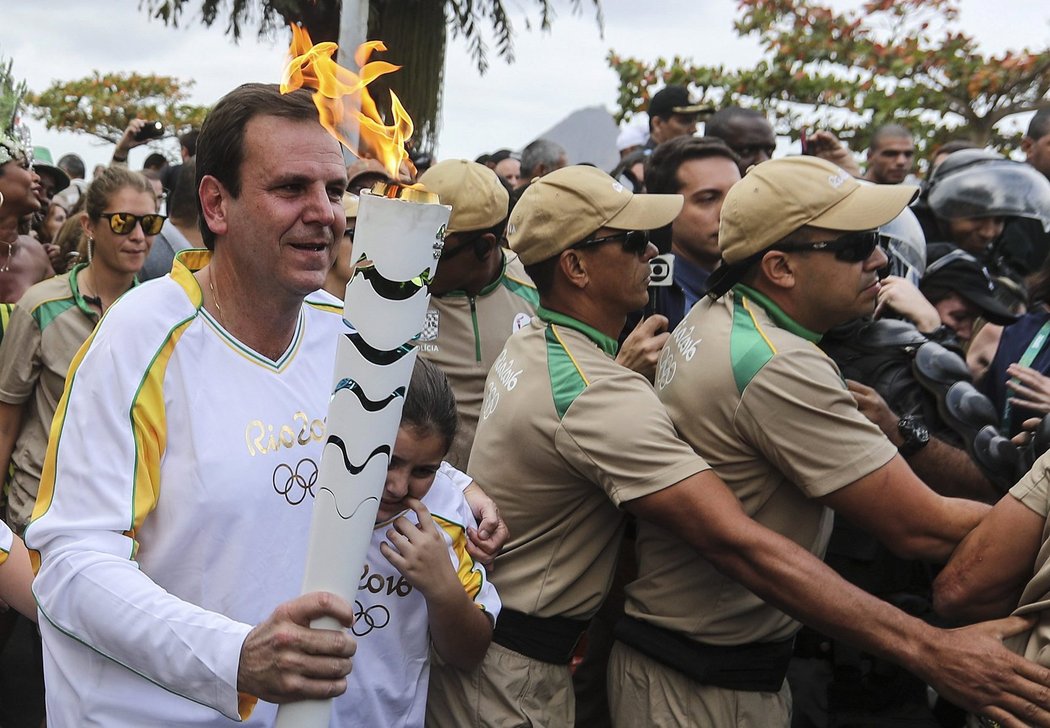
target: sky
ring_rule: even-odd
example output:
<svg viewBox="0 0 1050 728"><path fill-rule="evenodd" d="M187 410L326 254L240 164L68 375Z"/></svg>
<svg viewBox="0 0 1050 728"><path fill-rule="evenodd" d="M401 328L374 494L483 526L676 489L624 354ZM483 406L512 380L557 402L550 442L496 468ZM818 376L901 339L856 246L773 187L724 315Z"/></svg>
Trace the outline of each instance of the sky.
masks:
<svg viewBox="0 0 1050 728"><path fill-rule="evenodd" d="M761 56L757 40L737 37L731 26L737 10L735 0L603 0L604 30L599 29L591 1L582 0L580 12L573 14L569 0L552 0L557 12L551 32L539 32L535 0L511 0L508 4L515 24L515 63L508 65L491 53L489 72L479 76L462 40L450 40L446 64L443 108L437 152L438 158L471 157L503 147L519 149L576 109L598 105L614 110L619 80L605 60L609 50L647 60L678 55L702 63L741 67L753 64ZM188 11L178 29L149 18L138 0L54 0L35 2L0 0L0 56L14 59L14 76L25 78L31 90L39 92L52 83L85 77L93 71L154 73L195 81L190 102L208 106L236 85L249 81L279 82L290 34L282 31L275 38L259 40L250 30L237 46L224 33L222 20L210 29L200 24L196 9ZM1041 4L1018 0L962 0L961 25L989 52L1050 45L1050 10L1039 10ZM68 151L80 154L89 165L108 162L113 146L84 135L53 132L29 118L34 144L49 147L55 158ZM131 165L135 169L149 151L145 146L132 152ZM162 150L174 154L178 144L169 140ZM835 0L836 7L850 7L857 3Z"/></svg>

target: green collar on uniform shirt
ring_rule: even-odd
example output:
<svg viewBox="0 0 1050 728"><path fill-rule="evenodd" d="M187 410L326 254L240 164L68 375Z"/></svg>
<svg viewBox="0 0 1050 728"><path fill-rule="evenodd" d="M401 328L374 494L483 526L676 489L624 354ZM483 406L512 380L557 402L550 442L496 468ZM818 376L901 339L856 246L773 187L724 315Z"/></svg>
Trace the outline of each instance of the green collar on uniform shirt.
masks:
<svg viewBox="0 0 1050 728"><path fill-rule="evenodd" d="M73 299L76 305L80 310L91 318L97 320L98 314L88 305L79 289L79 282L77 278L79 272L89 264L85 262L74 265L68 273L70 287Z"/></svg>
<svg viewBox="0 0 1050 728"><path fill-rule="evenodd" d="M99 320L99 314L92 309L79 287L78 275L80 271L87 267L91 263L85 262L74 265L70 270L68 274L70 287L75 303L80 310L94 320ZM131 286L128 290L140 284L137 275L133 278ZM97 297L92 297L92 301L98 301Z"/></svg>
<svg viewBox="0 0 1050 728"><path fill-rule="evenodd" d="M617 341L592 327L565 314L550 310L538 305L535 314L542 320L549 323L560 325L577 330L585 335L601 348L609 357L616 357L619 345Z"/></svg>
<svg viewBox="0 0 1050 728"><path fill-rule="evenodd" d="M754 289L739 283L732 288L735 294L746 296L763 308L776 325L813 343L817 343L822 339L822 335L806 328L795 321L782 310L778 305L765 295Z"/></svg>

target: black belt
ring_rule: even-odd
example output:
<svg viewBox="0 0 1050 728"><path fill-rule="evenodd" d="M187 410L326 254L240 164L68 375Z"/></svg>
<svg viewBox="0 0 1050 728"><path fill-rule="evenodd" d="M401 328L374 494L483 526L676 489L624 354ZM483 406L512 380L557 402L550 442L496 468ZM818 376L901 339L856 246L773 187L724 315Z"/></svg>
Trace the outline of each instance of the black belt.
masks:
<svg viewBox="0 0 1050 728"><path fill-rule="evenodd" d="M792 654L793 639L776 642L752 643L734 646L718 646L701 644L674 632L625 616L616 624L615 635L618 640L665 666L673 669L700 684L735 690L758 692L778 692L782 687Z"/></svg>
<svg viewBox="0 0 1050 728"><path fill-rule="evenodd" d="M494 642L530 658L553 664L569 664L577 646L589 623L588 620L579 620L560 617L540 618L505 608L500 611L493 635Z"/></svg>

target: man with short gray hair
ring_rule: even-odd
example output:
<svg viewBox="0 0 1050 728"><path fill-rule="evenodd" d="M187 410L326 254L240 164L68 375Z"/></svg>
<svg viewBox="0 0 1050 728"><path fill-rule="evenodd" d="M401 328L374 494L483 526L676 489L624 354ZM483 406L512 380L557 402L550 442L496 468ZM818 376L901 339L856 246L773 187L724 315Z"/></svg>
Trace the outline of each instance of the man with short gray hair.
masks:
<svg viewBox="0 0 1050 728"><path fill-rule="evenodd" d="M519 181L519 187L529 184L533 180L567 165L567 157L565 149L558 143L545 139L537 139L525 147L521 154L521 177Z"/></svg>

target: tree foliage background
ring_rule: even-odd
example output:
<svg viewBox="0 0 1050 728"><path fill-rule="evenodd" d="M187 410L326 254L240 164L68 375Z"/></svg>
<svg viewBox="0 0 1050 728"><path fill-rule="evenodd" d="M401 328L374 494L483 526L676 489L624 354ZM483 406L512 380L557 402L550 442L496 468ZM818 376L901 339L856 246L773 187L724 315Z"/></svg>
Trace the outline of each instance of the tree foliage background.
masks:
<svg viewBox="0 0 1050 728"><path fill-rule="evenodd" d="M381 111L388 114L388 90L394 90L412 117L416 127L414 145L423 152L432 150L438 131L447 30L450 26L454 36L463 38L479 72L484 73L488 67L491 53L489 34L494 38L496 55L511 63L514 59L513 37L516 32L504 0L369 0L367 40L384 40L389 50L381 59L402 66L403 70L377 80L369 89ZM199 20L208 26L223 19L226 32L236 40L247 30L254 28L260 36L269 36L297 22L308 30L313 42L338 41L341 0L140 0L140 7L166 24L179 25L188 10L199 9ZM550 27L555 12L553 0L520 0L515 4L533 6L538 27L543 30ZM573 12L579 12L588 0L566 0ZM591 0L600 28L602 21L600 0ZM533 21L525 19L526 30L533 29ZM353 54L342 55L344 64Z"/></svg>
<svg viewBox="0 0 1050 728"><path fill-rule="evenodd" d="M44 122L47 128L86 133L115 144L121 137L130 120L137 118L162 121L169 136L176 135L202 124L207 108L188 104L187 99L194 82L171 77L130 73L116 73L102 74L97 71L85 78L64 82L56 82L39 94L29 94L27 98L32 114Z"/></svg>
<svg viewBox="0 0 1050 728"><path fill-rule="evenodd" d="M741 36L756 36L765 55L754 67L741 69L696 64L685 58L647 60L623 57L611 50L607 60L620 78L618 118L622 120L644 109L652 93L667 83L690 84L703 100L721 106L735 105L762 109L775 115L777 131L797 140L802 129L829 129L839 134L856 152L867 148L871 130L884 123L899 122L913 131L918 149L928 153L949 138L962 138L1001 149L1015 146L1020 132L1006 133L996 124L1012 115L1050 107L1050 50L1045 48L982 54L975 39L958 29L958 0L869 0L856 9L840 11L810 0L739 0L735 32Z"/></svg>

